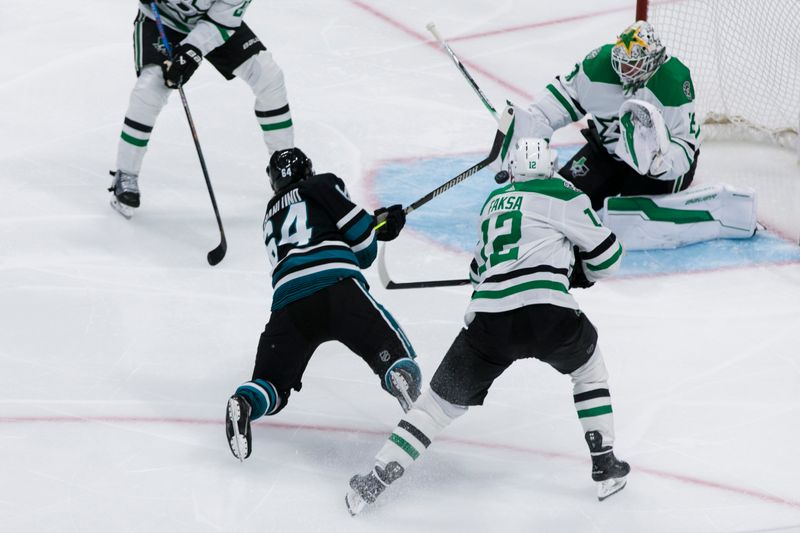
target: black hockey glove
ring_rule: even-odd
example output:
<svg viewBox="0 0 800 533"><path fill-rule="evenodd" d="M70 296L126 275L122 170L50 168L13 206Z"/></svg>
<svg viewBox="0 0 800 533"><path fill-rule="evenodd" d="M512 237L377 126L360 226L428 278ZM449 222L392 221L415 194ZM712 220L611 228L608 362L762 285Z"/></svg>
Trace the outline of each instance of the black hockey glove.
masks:
<svg viewBox="0 0 800 533"><path fill-rule="evenodd" d="M189 44L182 44L173 49L173 57L172 61L167 60L161 63L165 86L174 89L186 84L191 76L199 66L202 60L202 54L200 50Z"/></svg>
<svg viewBox="0 0 800 533"><path fill-rule="evenodd" d="M376 230L376 239L383 241L390 241L396 238L404 226L406 218L405 212L403 208L399 203L385 208L380 208L375 211L374 215L376 219L376 226L380 225Z"/></svg>
<svg viewBox="0 0 800 533"><path fill-rule="evenodd" d="M569 279L570 288L589 288L594 285L594 282L588 280L585 273L582 261L579 256L579 250L577 246L574 246L573 249L575 257L575 263Z"/></svg>

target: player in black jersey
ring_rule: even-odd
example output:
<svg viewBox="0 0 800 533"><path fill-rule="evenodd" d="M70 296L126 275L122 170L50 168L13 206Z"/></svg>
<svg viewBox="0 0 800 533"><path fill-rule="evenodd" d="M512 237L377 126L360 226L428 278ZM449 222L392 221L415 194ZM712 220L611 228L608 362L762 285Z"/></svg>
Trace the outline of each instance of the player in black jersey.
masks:
<svg viewBox="0 0 800 533"><path fill-rule="evenodd" d="M275 194L268 204L263 226L263 233L272 267L273 298L270 319L260 337L252 379L240 386L229 400L226 416L226 433L232 454L241 460L250 456L252 445L250 421L265 415L274 415L286 406L292 388L299 392L304 371L317 346L332 339L341 342L362 358L380 379L383 389L396 397L406 412L420 393L421 373L414 359L416 355L405 334L390 313L371 296L361 270L370 266L376 257L377 240L389 241L397 237L405 222L405 214L400 204L380 209L373 215L351 202L342 179L330 173L314 174L311 162L301 150L294 148L274 152L266 169Z"/></svg>

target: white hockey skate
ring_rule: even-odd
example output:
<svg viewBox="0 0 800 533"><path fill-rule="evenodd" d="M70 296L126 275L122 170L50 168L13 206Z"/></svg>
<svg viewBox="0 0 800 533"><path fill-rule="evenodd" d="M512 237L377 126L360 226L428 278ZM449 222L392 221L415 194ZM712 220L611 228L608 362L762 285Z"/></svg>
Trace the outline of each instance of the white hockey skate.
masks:
<svg viewBox="0 0 800 533"><path fill-rule="evenodd" d="M226 412L226 435L230 449L233 455L242 462L250 455L252 448L252 440L250 422L250 416L252 409L249 403L242 396L234 395L228 400Z"/></svg>
<svg viewBox="0 0 800 533"><path fill-rule="evenodd" d="M626 486L627 476L630 472L630 466L627 462L618 460L609 446L603 447L601 434L595 430L586 433L585 437L592 454L592 478L597 484L597 497L600 502L620 491Z"/></svg>
<svg viewBox="0 0 800 533"><path fill-rule="evenodd" d="M108 190L112 193L109 205L127 219L131 219L134 210L140 206L140 195L138 187L138 175L127 173L118 169L116 172L109 172L113 177L112 183Z"/></svg>
<svg viewBox="0 0 800 533"><path fill-rule="evenodd" d="M387 486L401 477L404 473L404 469L397 461L392 461L383 468L376 466L372 471L365 475L354 475L350 480L349 485L349 489L345 496L345 502L351 516L355 516L361 512L368 504L374 503Z"/></svg>

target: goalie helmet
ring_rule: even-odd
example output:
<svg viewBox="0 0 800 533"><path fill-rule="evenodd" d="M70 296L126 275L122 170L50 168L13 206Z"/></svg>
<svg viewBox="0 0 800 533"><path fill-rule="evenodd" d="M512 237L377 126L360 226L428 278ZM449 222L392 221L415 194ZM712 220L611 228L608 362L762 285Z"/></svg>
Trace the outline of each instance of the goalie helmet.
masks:
<svg viewBox="0 0 800 533"><path fill-rule="evenodd" d="M269 164L266 170L269 177L271 186L274 192L279 192L292 184L311 177L314 173L311 160L298 148L289 148L291 149L280 150L273 153L270 159Z"/></svg>
<svg viewBox="0 0 800 533"><path fill-rule="evenodd" d="M551 178L555 172L557 164L557 151L550 149L548 141L540 138L521 138L516 143L508 165L508 171L513 182L525 181L533 179Z"/></svg>
<svg viewBox="0 0 800 533"><path fill-rule="evenodd" d="M665 49L651 24L645 21L637 21L621 33L612 49L611 56L612 67L626 87L645 82L660 66L664 61L666 57Z"/></svg>

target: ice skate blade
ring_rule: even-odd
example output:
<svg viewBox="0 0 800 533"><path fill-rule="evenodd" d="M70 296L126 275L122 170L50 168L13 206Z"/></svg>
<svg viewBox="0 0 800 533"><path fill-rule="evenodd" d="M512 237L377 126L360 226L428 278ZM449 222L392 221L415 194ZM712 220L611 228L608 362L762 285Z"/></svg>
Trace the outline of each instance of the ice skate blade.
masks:
<svg viewBox="0 0 800 533"><path fill-rule="evenodd" d="M126 205L119 202L116 197L112 194L110 201L111 207L125 218L129 220L131 219L134 212L135 208Z"/></svg>
<svg viewBox="0 0 800 533"><path fill-rule="evenodd" d="M367 503L354 489L349 489L345 496L345 501L348 511L351 516L356 516L366 507Z"/></svg>
<svg viewBox="0 0 800 533"><path fill-rule="evenodd" d="M229 421L232 425L234 434L230 439L230 448L233 454L240 462L244 462L244 455L246 455L247 447L246 439L239 433L238 422L241 416L241 411L238 403L234 398L230 398L228 402L228 415ZM242 447L245 450L245 454L242 453Z"/></svg>
<svg viewBox="0 0 800 533"><path fill-rule="evenodd" d="M626 485L626 477L622 477L620 478L612 478L598 483L597 497L599 501L602 501L622 490Z"/></svg>

